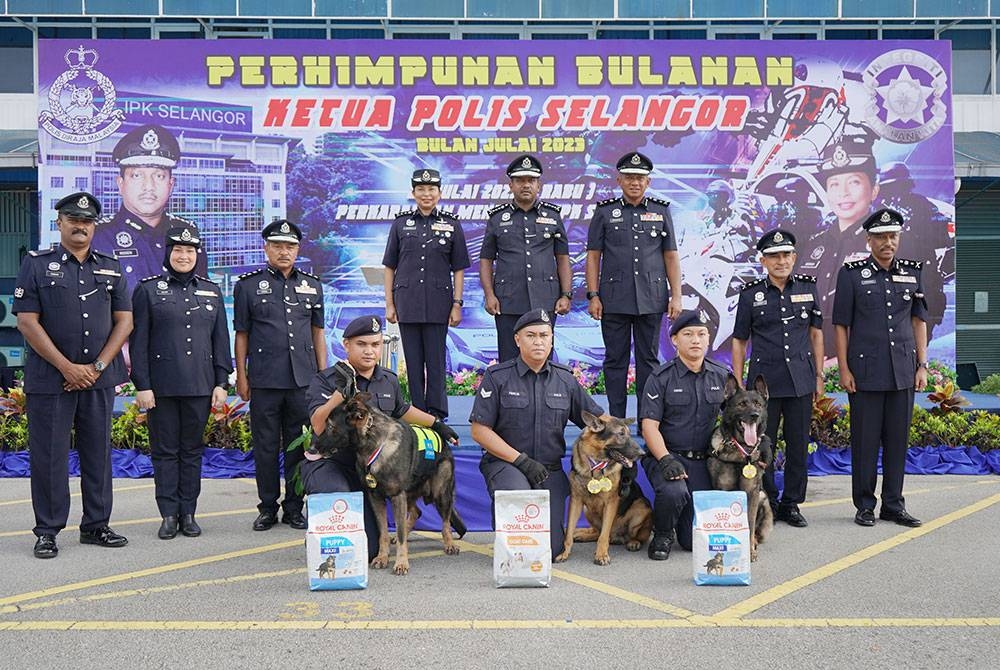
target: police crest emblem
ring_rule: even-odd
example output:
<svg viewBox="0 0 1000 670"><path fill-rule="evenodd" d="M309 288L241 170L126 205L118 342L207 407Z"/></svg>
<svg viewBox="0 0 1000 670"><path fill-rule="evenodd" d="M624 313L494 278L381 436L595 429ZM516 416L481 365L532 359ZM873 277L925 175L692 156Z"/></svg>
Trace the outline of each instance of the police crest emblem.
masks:
<svg viewBox="0 0 1000 670"><path fill-rule="evenodd" d="M522 168L531 168L532 166L531 161L529 157L525 157L522 162L521 165Z"/></svg>
<svg viewBox="0 0 1000 670"><path fill-rule="evenodd" d="M157 151L160 147L159 138L154 129L149 129L144 135L140 143L141 148L148 152Z"/></svg>
<svg viewBox="0 0 1000 670"><path fill-rule="evenodd" d="M640 156L638 154L634 154L630 160L631 165L636 165L636 166L640 164L641 160Z"/></svg>
<svg viewBox="0 0 1000 670"><path fill-rule="evenodd" d="M161 280L157 282L157 289L161 290L165 290L168 288L168 284L165 280Z"/></svg>
<svg viewBox="0 0 1000 670"><path fill-rule="evenodd" d="M115 242L118 247L131 247L133 244L133 239L130 233L126 231L122 231L117 233L115 237Z"/></svg>
<svg viewBox="0 0 1000 670"><path fill-rule="evenodd" d="M65 71L52 83L47 97L49 109L39 114L39 125L54 137L71 144L91 144L109 136L121 126L124 120L124 111L116 109L117 93L110 79L95 68L99 58L97 50L80 47L66 51L64 59L69 69Z"/></svg>
<svg viewBox="0 0 1000 670"><path fill-rule="evenodd" d="M291 232L291 230L288 223L286 222L281 224L279 231L286 234Z"/></svg>
<svg viewBox="0 0 1000 670"><path fill-rule="evenodd" d="M377 319L373 317L371 326L373 334L374 333L378 333L380 329L379 323Z"/></svg>
<svg viewBox="0 0 1000 670"><path fill-rule="evenodd" d="M180 235L180 239L183 241L191 241L192 237L191 233L189 229L185 228Z"/></svg>

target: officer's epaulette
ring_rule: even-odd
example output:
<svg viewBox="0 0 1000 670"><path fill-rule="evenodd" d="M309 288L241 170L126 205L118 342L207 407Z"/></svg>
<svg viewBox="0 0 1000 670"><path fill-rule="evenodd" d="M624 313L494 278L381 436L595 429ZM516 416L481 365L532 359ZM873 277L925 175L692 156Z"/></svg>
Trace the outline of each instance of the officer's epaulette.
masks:
<svg viewBox="0 0 1000 670"><path fill-rule="evenodd" d="M670 202L665 200L653 197L647 197L647 200L664 206L669 208Z"/></svg>
<svg viewBox="0 0 1000 670"><path fill-rule="evenodd" d="M183 217L178 216L174 214L167 212L165 215L168 219L186 224L193 226L197 225L192 221Z"/></svg>
<svg viewBox="0 0 1000 670"><path fill-rule="evenodd" d="M511 208L513 203L503 203L492 208L487 211L489 217L507 208Z"/></svg>
<svg viewBox="0 0 1000 670"><path fill-rule="evenodd" d="M154 275L152 276L147 277L140 279L140 283L148 282L149 281L158 280L163 278L163 275Z"/></svg>
<svg viewBox="0 0 1000 670"><path fill-rule="evenodd" d="M411 216L415 213L416 210L412 209L408 209L410 210L403 210L397 213L396 218Z"/></svg>
<svg viewBox="0 0 1000 670"><path fill-rule="evenodd" d="M114 254L106 252L91 248L91 252L96 255L105 258L113 260L118 260Z"/></svg>
<svg viewBox="0 0 1000 670"><path fill-rule="evenodd" d="M379 368L389 374L390 374L395 377L398 377L398 373L389 368L379 365Z"/></svg>
<svg viewBox="0 0 1000 670"><path fill-rule="evenodd" d="M555 368L564 370L572 374L572 368L564 364L553 361L550 361L549 364L550 366Z"/></svg>
<svg viewBox="0 0 1000 670"><path fill-rule="evenodd" d="M32 250L29 251L29 255L34 256L41 256L49 254L55 251L55 249L51 247L46 249Z"/></svg>
<svg viewBox="0 0 1000 670"><path fill-rule="evenodd" d="M314 279L318 281L322 281L320 277L312 273L299 269L298 271L299 273Z"/></svg>
<svg viewBox="0 0 1000 670"><path fill-rule="evenodd" d="M799 274L794 274L793 276L795 280L810 283L816 283L816 277L811 275Z"/></svg>
<svg viewBox="0 0 1000 670"><path fill-rule="evenodd" d="M110 215L99 218L97 221L96 224L97 226L109 223L114 219L114 217Z"/></svg>
<svg viewBox="0 0 1000 670"><path fill-rule="evenodd" d="M759 285L765 282L766 277L760 277L760 278L746 282L740 288L741 291L743 291Z"/></svg>
<svg viewBox="0 0 1000 670"><path fill-rule="evenodd" d="M922 269L924 266L924 262L909 259L897 258L896 260L899 265L906 267L910 267L918 269Z"/></svg>
<svg viewBox="0 0 1000 670"><path fill-rule="evenodd" d="M706 357L704 360L705 364L718 370L724 372L729 372L730 370L727 366L720 363L710 358Z"/></svg>
<svg viewBox="0 0 1000 670"><path fill-rule="evenodd" d="M239 275L238 280L242 280L264 271L264 267Z"/></svg>
<svg viewBox="0 0 1000 670"><path fill-rule="evenodd" d="M458 214L449 210L443 210L443 209L438 212L440 216L451 219L456 221L460 220Z"/></svg>
<svg viewBox="0 0 1000 670"><path fill-rule="evenodd" d="M846 262L844 263L844 267L850 269L855 269L860 268L864 266L868 263L868 258L854 261Z"/></svg>
<svg viewBox="0 0 1000 670"><path fill-rule="evenodd" d="M547 207L557 212L561 212L561 206L551 203L547 201L539 201L539 206Z"/></svg>
<svg viewBox="0 0 1000 670"><path fill-rule="evenodd" d="M507 369L516 366L518 358L516 357L502 362L496 363L488 367L487 369L492 372Z"/></svg>
<svg viewBox="0 0 1000 670"><path fill-rule="evenodd" d="M218 286L218 283L208 278L201 275L196 274L195 277L201 280L217 286Z"/></svg>
<svg viewBox="0 0 1000 670"><path fill-rule="evenodd" d="M604 200L597 203L596 207L600 207L610 205L620 200L619 198L611 198Z"/></svg>

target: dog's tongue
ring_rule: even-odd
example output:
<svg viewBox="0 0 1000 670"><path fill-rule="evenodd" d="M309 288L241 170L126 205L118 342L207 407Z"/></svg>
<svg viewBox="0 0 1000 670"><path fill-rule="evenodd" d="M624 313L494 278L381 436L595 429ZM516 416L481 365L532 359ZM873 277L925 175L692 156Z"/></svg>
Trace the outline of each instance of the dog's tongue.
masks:
<svg viewBox="0 0 1000 670"><path fill-rule="evenodd" d="M757 433L757 427L756 423L743 422L744 436L744 440L745 444L752 447L757 445L758 440Z"/></svg>

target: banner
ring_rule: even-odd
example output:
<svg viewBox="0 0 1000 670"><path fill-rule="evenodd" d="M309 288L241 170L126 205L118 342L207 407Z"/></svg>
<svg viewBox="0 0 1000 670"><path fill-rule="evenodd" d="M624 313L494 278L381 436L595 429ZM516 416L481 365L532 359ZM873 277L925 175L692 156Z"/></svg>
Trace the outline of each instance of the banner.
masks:
<svg viewBox="0 0 1000 670"><path fill-rule="evenodd" d="M289 218L304 228L299 265L323 277L329 342L334 356L341 356L340 334L351 318L384 311L381 261L389 225L398 212L413 207L409 178L413 169L438 168L443 178L441 206L460 215L474 265L466 272L463 322L449 331L448 368L481 367L497 355L494 320L485 312L477 268L488 208L511 199L504 167L521 152L537 155L544 167L541 198L561 206L569 237L574 280L574 309L557 323L556 358L599 366L604 356L599 325L587 315L584 276L588 224L597 202L621 195L615 183L617 158L638 149L655 163L648 195L669 201L681 259L684 307L705 310L716 326L712 357L727 362L739 287L761 273L754 245L761 232L780 225L798 237L798 272L817 276L832 356L832 293L840 264L867 255L859 224L872 210L888 205L907 217L898 255L927 262L923 277L932 319L931 357L954 363L954 182L949 41L864 42L766 41L444 41L40 40L39 45L39 125L44 247L58 240L51 205L68 193L88 189L102 201L107 215L95 243L120 256L132 283L160 271L165 216L188 218L201 228L209 271L230 297L235 276L264 262L260 229L274 218ZM141 191L125 181L119 139L147 123L163 129L138 140L147 147L176 141L179 155L160 182ZM664 327L661 358L674 355Z"/></svg>

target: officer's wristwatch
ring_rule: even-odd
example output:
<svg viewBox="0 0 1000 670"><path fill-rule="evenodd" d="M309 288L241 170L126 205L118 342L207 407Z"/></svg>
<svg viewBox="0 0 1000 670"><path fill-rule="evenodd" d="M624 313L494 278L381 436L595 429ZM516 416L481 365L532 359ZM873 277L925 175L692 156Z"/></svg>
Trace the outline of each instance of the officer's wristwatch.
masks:
<svg viewBox="0 0 1000 670"><path fill-rule="evenodd" d="M595 291L588 291L586 294L587 299L589 300L600 296L599 292Z"/></svg>
<svg viewBox="0 0 1000 670"><path fill-rule="evenodd" d="M560 293L560 296L564 298L571 299L572 297L572 292L568 291L564 291Z"/></svg>
<svg viewBox="0 0 1000 670"><path fill-rule="evenodd" d="M99 359L96 359L93 364L94 369L99 373L103 372L107 366L104 362Z"/></svg>
<svg viewBox="0 0 1000 670"><path fill-rule="evenodd" d="M929 363L925 361L926 362L921 362L917 364L917 368L920 369L920 368L929 369Z"/></svg>
<svg viewBox="0 0 1000 670"><path fill-rule="evenodd" d="M453 304L455 304L461 307L462 306L464 306L464 301L460 299L453 299Z"/></svg>

